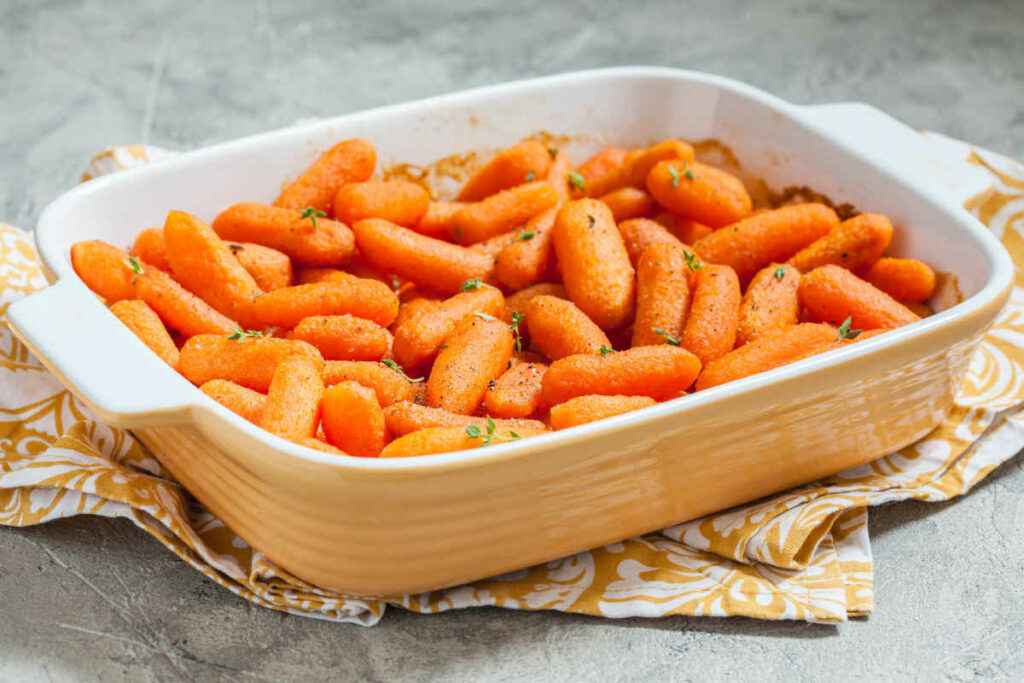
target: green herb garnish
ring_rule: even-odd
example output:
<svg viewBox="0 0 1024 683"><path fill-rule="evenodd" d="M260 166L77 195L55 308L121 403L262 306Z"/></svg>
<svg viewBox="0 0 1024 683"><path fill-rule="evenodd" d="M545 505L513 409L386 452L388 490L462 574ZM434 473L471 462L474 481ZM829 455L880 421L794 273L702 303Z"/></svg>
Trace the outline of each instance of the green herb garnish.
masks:
<svg viewBox="0 0 1024 683"><path fill-rule="evenodd" d="M525 319L525 315L518 311L514 311L511 316L511 322L510 327L514 335L514 345L516 352L521 352L523 349L523 343L520 328L521 322Z"/></svg>
<svg viewBox="0 0 1024 683"><path fill-rule="evenodd" d="M786 272L785 267L779 266L774 272L774 278L780 281L784 279Z"/></svg>
<svg viewBox="0 0 1024 683"><path fill-rule="evenodd" d="M399 363L391 359L383 359L378 362L391 369L408 381L414 383L424 382L424 377L416 378L410 378Z"/></svg>
<svg viewBox="0 0 1024 683"><path fill-rule="evenodd" d="M862 330L853 328L851 327L852 323L852 317L848 316L838 328L838 340L850 340L854 339L861 334Z"/></svg>
<svg viewBox="0 0 1024 683"><path fill-rule="evenodd" d="M585 178L579 173L574 171L567 174L567 178L571 186L576 190L580 192L585 192Z"/></svg>
<svg viewBox="0 0 1024 683"><path fill-rule="evenodd" d="M530 171L525 174L524 178L524 182L530 182L536 179L536 175L534 171Z"/></svg>
<svg viewBox="0 0 1024 683"><path fill-rule="evenodd" d="M514 439L518 439L522 438L520 434L514 431L510 430L508 433L511 438Z"/></svg>
<svg viewBox="0 0 1024 683"><path fill-rule="evenodd" d="M671 178L671 186L674 188L679 187L681 180L680 175L677 169L674 166L670 165L667 167L668 171Z"/></svg>
<svg viewBox="0 0 1024 683"><path fill-rule="evenodd" d="M689 180L694 180L695 176L691 169L687 168L684 172L684 176Z"/></svg>
<svg viewBox="0 0 1024 683"><path fill-rule="evenodd" d="M482 280L478 278L471 278L463 282L460 288L463 292L479 289L483 284Z"/></svg>
<svg viewBox="0 0 1024 683"><path fill-rule="evenodd" d="M603 345L599 348L599 352L602 357L606 356L609 354L614 352L614 350L605 345Z"/></svg>
<svg viewBox="0 0 1024 683"><path fill-rule="evenodd" d="M666 343L673 346L680 346L680 342L679 338L673 335L664 329L659 327L653 327L652 330L654 332L665 339Z"/></svg>
<svg viewBox="0 0 1024 683"><path fill-rule="evenodd" d="M529 231L524 229L519 232L516 237L516 241L528 241L533 239L536 235L536 231Z"/></svg>
<svg viewBox="0 0 1024 683"><path fill-rule="evenodd" d="M496 425L493 419L488 417L486 421L486 433L483 432L478 425L474 424L468 425L465 429L466 434L471 438L477 438L482 439L484 445L490 445L495 435Z"/></svg>
<svg viewBox="0 0 1024 683"><path fill-rule="evenodd" d="M686 250L684 250L684 257L686 261L687 266L693 271L697 271L703 268L703 264L699 260L693 253Z"/></svg>
<svg viewBox="0 0 1024 683"><path fill-rule="evenodd" d="M236 328L236 331L227 338L230 340L239 340L245 338L257 338L265 336L262 331L254 330L244 330L241 328Z"/></svg>
<svg viewBox="0 0 1024 683"><path fill-rule="evenodd" d="M317 222L317 218L322 218L327 216L326 212L312 207L306 207L301 214L301 219L309 218L314 229L318 228Z"/></svg>
<svg viewBox="0 0 1024 683"><path fill-rule="evenodd" d="M141 275L145 272L140 262L137 258L133 256L129 256L126 261L127 264L133 272L135 276Z"/></svg>

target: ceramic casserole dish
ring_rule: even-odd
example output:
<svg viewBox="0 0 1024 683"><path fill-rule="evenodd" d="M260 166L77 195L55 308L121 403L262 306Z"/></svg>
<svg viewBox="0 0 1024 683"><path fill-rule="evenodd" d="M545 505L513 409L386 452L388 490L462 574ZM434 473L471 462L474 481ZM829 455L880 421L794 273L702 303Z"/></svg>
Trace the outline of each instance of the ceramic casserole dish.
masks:
<svg viewBox="0 0 1024 683"><path fill-rule="evenodd" d="M570 74L491 87L315 122L195 151L151 166L85 183L57 200L43 213L35 237L52 286L9 307L8 320L20 339L104 421L133 431L192 494L255 548L306 581L354 595L386 595L435 589L513 570L721 510L876 459L920 439L943 418L972 350L1005 303L1012 281L1012 263L996 239L937 184L920 135L876 109L857 104L798 107L745 85L705 74L660 68L621 68ZM167 209L185 209L207 220L235 201L270 201L288 179L336 140L359 136L373 141L383 162L427 163L455 152L496 148L541 130L579 134L595 144L570 148L577 161L602 142L636 146L667 137L721 140L734 151L746 170L776 188L806 184L834 200L889 215L898 229L890 253L914 256L958 276L964 302L921 321L869 340L677 400L569 430L465 452L397 459L338 457L299 446L261 430L214 402L169 368L128 331L74 273L68 255L72 243L92 238L127 246L137 230L162 222Z"/></svg>

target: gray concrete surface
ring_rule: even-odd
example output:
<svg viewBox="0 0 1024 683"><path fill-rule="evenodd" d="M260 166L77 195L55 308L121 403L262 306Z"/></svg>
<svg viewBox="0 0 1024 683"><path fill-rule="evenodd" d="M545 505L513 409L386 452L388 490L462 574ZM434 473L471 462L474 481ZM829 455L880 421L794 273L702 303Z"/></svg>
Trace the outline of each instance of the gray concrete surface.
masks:
<svg viewBox="0 0 1024 683"><path fill-rule="evenodd" d="M1024 151L1024 3L814 1L685 3L666 1L629 9L610 3L488 2L429 8L426 3L141 2L125 3L0 0L0 219L31 227L42 207L75 181L88 154L107 144L140 141L184 149L284 125L303 117L337 114L476 85L588 67L634 63L684 66L740 78L798 102L866 100L917 126L960 136L1022 158ZM84 518L26 530L0 529L0 680L353 679L377 680L882 679L1023 679L1024 675L1024 542L1024 474L1020 455L971 495L957 502L938 505L904 504L873 511L871 527L877 564L877 613L868 620L836 627L740 620L683 619L607 621L550 613L533 614L483 609L420 618L394 609L377 629L326 624L254 608L201 577L127 523Z"/></svg>

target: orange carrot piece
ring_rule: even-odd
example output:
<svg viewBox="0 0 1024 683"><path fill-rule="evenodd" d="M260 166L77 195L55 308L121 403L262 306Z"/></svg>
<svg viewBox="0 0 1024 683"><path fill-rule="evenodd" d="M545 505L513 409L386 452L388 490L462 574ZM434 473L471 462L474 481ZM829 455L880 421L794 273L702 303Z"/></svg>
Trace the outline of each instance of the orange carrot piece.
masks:
<svg viewBox="0 0 1024 683"><path fill-rule="evenodd" d="M418 456L472 449L487 445L504 443L533 434L496 429L493 435L481 430L478 436L471 436L465 428L453 427L433 427L408 434L394 440L381 451L380 457L403 457Z"/></svg>
<svg viewBox="0 0 1024 683"><path fill-rule="evenodd" d="M291 328L310 316L347 314L366 319L385 327L391 324L398 312L399 300L390 287L376 280L353 277L348 280L333 281L291 286L265 293L255 299L251 306L252 317L264 325Z"/></svg>
<svg viewBox="0 0 1024 683"><path fill-rule="evenodd" d="M635 285L634 272L622 238L606 205L595 199L583 199L568 203L559 210L553 230L554 247L562 272L563 282L571 300L596 323L605 330L623 327L633 315Z"/></svg>
<svg viewBox="0 0 1024 683"><path fill-rule="evenodd" d="M493 257L470 249L426 236L381 219L371 219L358 222L354 227L361 255L372 265L429 289L450 294L458 291L465 281L474 278L485 280L489 278L494 266Z"/></svg>
<svg viewBox="0 0 1024 683"><path fill-rule="evenodd" d="M263 409L260 416L259 425L268 431L282 437L290 439L311 438L315 436L320 419L321 403L325 390L321 374L322 365L308 357L300 355L292 355L281 360L274 371Z"/></svg>
<svg viewBox="0 0 1024 683"><path fill-rule="evenodd" d="M418 233L441 239L451 239L455 216L466 204L465 202L431 201L426 212L420 221L413 229Z"/></svg>
<svg viewBox="0 0 1024 683"><path fill-rule="evenodd" d="M473 251L488 255L495 259L502 250L519 240L521 231L517 230L513 230L508 232L497 235L481 242L470 245L468 248Z"/></svg>
<svg viewBox="0 0 1024 683"><path fill-rule="evenodd" d="M527 418L536 413L540 404L542 380L548 366L541 363L523 362L514 365L499 376L492 386L488 388L484 401L485 408L488 414L501 418Z"/></svg>
<svg viewBox="0 0 1024 683"><path fill-rule="evenodd" d="M904 303L920 304L931 297L936 288L936 275L933 269L919 260L906 258L879 258L864 275L864 279L893 298Z"/></svg>
<svg viewBox="0 0 1024 683"><path fill-rule="evenodd" d="M274 371L283 359L297 355L309 358L319 370L323 368L323 360L318 350L305 342L267 337L244 337L233 339L226 336L209 334L199 334L190 338L181 348L178 369L183 376L194 384L201 385L213 379L226 379L259 392L266 392L270 386Z"/></svg>
<svg viewBox="0 0 1024 683"><path fill-rule="evenodd" d="M553 430L561 430L655 405L656 401L648 396L600 395L583 395L554 406L550 409L550 423Z"/></svg>
<svg viewBox="0 0 1024 683"><path fill-rule="evenodd" d="M457 200L467 202L480 201L509 188L545 178L552 159L546 147L537 140L526 140L501 151L469 178L459 193Z"/></svg>
<svg viewBox="0 0 1024 683"><path fill-rule="evenodd" d="M838 341L836 328L827 325L812 323L803 323L769 331L739 348L708 363L695 384L698 391L772 369L830 349Z"/></svg>
<svg viewBox="0 0 1024 683"><path fill-rule="evenodd" d="M554 158L549 168L547 175L547 182L552 185L557 197L557 205L562 205L571 199L571 189L569 183L568 175L572 170L572 162L569 156L562 152L558 152Z"/></svg>
<svg viewBox="0 0 1024 683"><path fill-rule="evenodd" d="M749 284L741 302L736 341L737 346L743 345L767 333L783 327L794 325L799 321L799 307L798 290L801 276L799 271L791 265L771 264L757 273Z"/></svg>
<svg viewBox="0 0 1024 683"><path fill-rule="evenodd" d="M507 369L514 348L514 337L508 325L492 317L485 319L475 314L463 319L445 340L445 347L438 353L427 382L427 397L428 405L463 414L474 414L483 400L489 384Z"/></svg>
<svg viewBox="0 0 1024 683"><path fill-rule="evenodd" d="M594 185L602 181L598 180L607 174L615 172L617 168L624 164L629 153L628 149L616 147L606 147L583 162L576 170L583 179L585 187Z"/></svg>
<svg viewBox="0 0 1024 683"><path fill-rule="evenodd" d="M360 139L350 139L339 142L325 152L294 181L288 184L274 202L274 206L290 209L303 209L310 208L331 214L333 201L338 190L345 184L366 181L372 176L376 165L376 151L370 142Z"/></svg>
<svg viewBox="0 0 1024 683"><path fill-rule="evenodd" d="M346 281L350 280L356 276L349 272L333 268L304 267L297 270L295 274L295 284L310 284L322 282L329 282Z"/></svg>
<svg viewBox="0 0 1024 683"><path fill-rule="evenodd" d="M149 348L165 362L173 368L177 365L179 354L178 349L160 318L144 301L135 299L124 299L114 303L110 307L111 312Z"/></svg>
<svg viewBox="0 0 1024 683"><path fill-rule="evenodd" d="M415 386L399 370L379 362L363 361L325 361L323 376L325 384L329 386L345 381L352 381L373 389L381 406L388 406L396 402L413 400L416 392Z"/></svg>
<svg viewBox="0 0 1024 683"><path fill-rule="evenodd" d="M532 298L526 308L525 317L532 345L542 352L550 361L576 354L599 354L602 349L611 350L611 343L604 331L571 301L552 296L541 295Z"/></svg>
<svg viewBox="0 0 1024 683"><path fill-rule="evenodd" d="M231 242L227 245L240 264L252 277L260 289L264 291L270 291L291 285L293 273L291 261L287 255L274 249L259 244Z"/></svg>
<svg viewBox="0 0 1024 683"><path fill-rule="evenodd" d="M717 168L696 162L686 163L676 160L658 162L646 179L646 187L656 201L670 211L715 228L732 224L748 216L752 209L752 201L741 181L734 176Z"/></svg>
<svg viewBox="0 0 1024 683"><path fill-rule="evenodd" d="M555 206L558 201L558 197L552 185L546 181L541 180L509 188L480 201L465 205L456 215L453 222L452 234L455 240L462 244L473 244L513 230L521 226L533 217Z"/></svg>
<svg viewBox="0 0 1024 683"><path fill-rule="evenodd" d="M826 265L803 275L799 288L799 297L802 305L815 320L839 325L848 317L852 318L851 326L856 329L869 330L879 328L894 328L920 320L918 316L887 294L844 268L833 265Z"/></svg>
<svg viewBox="0 0 1024 683"><path fill-rule="evenodd" d="M637 266L637 291L636 312L632 337L632 347L665 344L666 338L681 339L690 303L690 291L688 280L691 271L687 264L683 248L673 243L653 244L644 251Z"/></svg>
<svg viewBox="0 0 1024 683"><path fill-rule="evenodd" d="M326 360L379 360L389 353L391 342L391 335L387 330L374 322L350 315L330 315L328 316L312 316L304 319L289 333L288 338L302 340L316 347Z"/></svg>
<svg viewBox="0 0 1024 683"><path fill-rule="evenodd" d="M516 239L502 249L495 259L495 275L499 282L514 290L519 290L539 282L550 274L554 263L553 230L557 209L552 208L535 216L519 231L515 232Z"/></svg>
<svg viewBox="0 0 1024 683"><path fill-rule="evenodd" d="M484 285L456 295L434 305L424 307L421 313L410 317L394 328L393 356L398 363L407 369L414 370L422 367L433 359L445 339L462 319L479 312L498 318L505 318L504 298L498 289Z"/></svg>
<svg viewBox="0 0 1024 683"><path fill-rule="evenodd" d="M810 203L788 206L756 214L726 228L721 229L703 238L693 245L697 254L707 262L731 266L742 282L746 282L757 272L771 263L785 261L803 248L826 234L840 222L833 209L821 204Z"/></svg>
<svg viewBox="0 0 1024 683"><path fill-rule="evenodd" d="M682 346L698 357L703 365L716 358L723 356L734 348L739 318L739 309L741 301L740 285L734 271L727 266L707 265L698 271L691 305L681 339Z"/></svg>
<svg viewBox="0 0 1024 683"><path fill-rule="evenodd" d="M379 181L370 180L363 182L344 185L338 190L334 200L334 214L336 218L350 225L367 218L380 218L405 227L412 227L418 224L427 212L430 201L429 192L419 185L408 181L400 180Z"/></svg>
<svg viewBox="0 0 1024 683"><path fill-rule="evenodd" d="M658 163L668 160L677 160L683 163L693 163L694 151L690 144L674 139L667 139L648 147L630 151L623 163L610 172L605 174L586 185L584 190L588 196L599 197L625 186L644 188L649 174Z"/></svg>
<svg viewBox="0 0 1024 683"><path fill-rule="evenodd" d="M642 218L623 221L618 227L631 261L635 267L638 263L641 255L650 246L656 244L666 244L678 246L684 249L684 254L691 254L687 261L694 268L699 268L703 263L692 247L676 238L667 228L651 220Z"/></svg>
<svg viewBox="0 0 1024 683"><path fill-rule="evenodd" d="M575 397L589 394L647 396L659 401L677 397L693 383L701 369L700 360L684 348L668 345L638 347L605 355L574 355L553 362L544 377L542 384L542 404L549 406L557 405Z"/></svg>
<svg viewBox="0 0 1024 683"><path fill-rule="evenodd" d="M458 414L438 408L429 407L408 401L393 404L383 408L389 432L393 435L400 436L424 429L438 427L452 427L463 429L468 426L475 425L482 430L486 429L487 418ZM531 433L540 433L546 431L544 423L537 420L527 419L505 419L495 418L496 429L515 431L522 434Z"/></svg>
<svg viewBox="0 0 1024 683"><path fill-rule="evenodd" d="M832 264L841 266L855 272L861 272L871 267L881 256L890 244L893 234L893 226L887 217L879 214L860 214L841 223L824 236L809 245L790 258L788 263L805 273L823 265Z"/></svg>
<svg viewBox="0 0 1024 683"><path fill-rule="evenodd" d="M347 453L357 456L377 456L387 443L388 437L384 415L375 393L372 389L352 381L344 381L330 387L324 392L322 406L322 426L328 442Z"/></svg>
<svg viewBox="0 0 1024 683"><path fill-rule="evenodd" d="M150 265L166 272L170 272L170 266L166 258L166 246L162 227L150 227L139 232L130 250L131 255Z"/></svg>
<svg viewBox="0 0 1024 683"><path fill-rule="evenodd" d="M715 229L703 224L667 211L663 211L655 216L653 220L662 225L674 236L685 244L692 244L712 233Z"/></svg>
<svg viewBox="0 0 1024 683"><path fill-rule="evenodd" d="M136 269L141 270L146 266L137 260L131 261L127 253L120 249L103 241L92 240L75 243L71 249L71 259L74 270L86 285L94 292L111 304L120 300L134 298L133 282L136 278Z"/></svg>
<svg viewBox="0 0 1024 683"><path fill-rule="evenodd" d="M254 424L258 424L266 401L266 395L227 380L215 379L206 382L200 386L200 390L228 409Z"/></svg>
<svg viewBox="0 0 1024 683"><path fill-rule="evenodd" d="M284 208L253 203L238 203L227 208L216 217L212 225L214 230L221 238L229 241L254 243L269 247L288 255L298 265L332 267L343 265L349 261L354 250L354 238L351 230L343 223L315 215L301 209Z"/></svg>
<svg viewBox="0 0 1024 683"><path fill-rule="evenodd" d="M614 219L618 223L629 219L650 216L657 206L651 196L643 190L631 187L623 187L598 198L607 205L611 211Z"/></svg>
<svg viewBox="0 0 1024 683"><path fill-rule="evenodd" d="M525 317L529 304L533 298L543 295L564 299L568 299L564 286L557 283L539 283L518 291L505 299L505 307L507 314L504 319L510 322L513 314L518 313L521 317Z"/></svg>
<svg viewBox="0 0 1024 683"><path fill-rule="evenodd" d="M202 334L231 334L240 327L238 323L217 311L204 301L183 287L167 273L155 268L148 268L143 264L142 273L134 278L134 297L146 302L169 328L187 337Z"/></svg>

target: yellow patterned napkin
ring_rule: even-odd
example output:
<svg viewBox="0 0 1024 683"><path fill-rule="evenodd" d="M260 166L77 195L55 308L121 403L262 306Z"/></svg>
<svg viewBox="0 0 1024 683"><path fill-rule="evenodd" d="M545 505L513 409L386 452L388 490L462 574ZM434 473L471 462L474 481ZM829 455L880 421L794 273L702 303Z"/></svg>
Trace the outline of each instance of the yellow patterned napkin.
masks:
<svg viewBox="0 0 1024 683"><path fill-rule="evenodd" d="M836 622L873 610L873 567L867 530L867 507L905 499L939 501L962 495L1024 446L1024 209L1024 166L939 136L930 136L948 176L987 175L992 188L971 200L967 206L1002 239L1018 266L1018 282L1007 308L975 353L953 409L944 423L922 441L867 465L757 503L513 573L446 590L382 601L350 598L305 583L270 562L189 497L129 433L102 425L12 337L6 326L0 326L0 525L26 526L80 514L127 517L211 579L255 604L305 616L371 625L381 619L388 604L423 613L485 605L528 610L550 609L609 617L684 615L730 616ZM0 315L16 299L45 285L28 233L0 223ZM162 151L134 145L98 154L86 178L157 160Z"/></svg>

